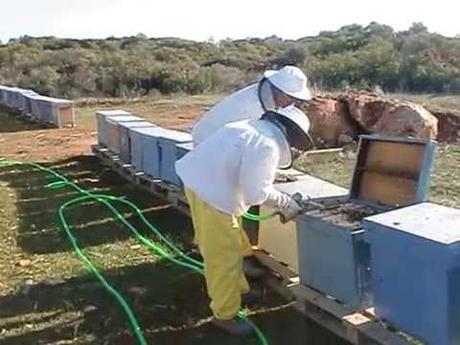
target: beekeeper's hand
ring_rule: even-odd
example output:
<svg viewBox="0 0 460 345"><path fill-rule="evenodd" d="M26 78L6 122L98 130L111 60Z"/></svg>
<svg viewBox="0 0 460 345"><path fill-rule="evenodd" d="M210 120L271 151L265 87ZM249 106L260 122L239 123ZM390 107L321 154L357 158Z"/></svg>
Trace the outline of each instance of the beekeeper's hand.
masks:
<svg viewBox="0 0 460 345"><path fill-rule="evenodd" d="M302 212L302 208L299 204L294 198L290 198L289 202L284 205L284 207L280 208L279 212L280 214L280 222L284 224L294 219Z"/></svg>

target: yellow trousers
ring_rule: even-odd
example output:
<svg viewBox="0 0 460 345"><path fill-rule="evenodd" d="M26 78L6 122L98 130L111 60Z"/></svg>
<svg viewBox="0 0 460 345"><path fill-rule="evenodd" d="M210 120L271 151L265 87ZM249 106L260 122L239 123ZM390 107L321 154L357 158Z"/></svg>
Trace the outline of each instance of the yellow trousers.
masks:
<svg viewBox="0 0 460 345"><path fill-rule="evenodd" d="M211 300L210 307L215 317L222 320L227 320L235 317L241 305L241 294L249 292L249 286L243 272L242 262L243 257L252 253L250 242L237 217L223 213L203 201L192 191L185 189L185 193L189 203L195 234L195 241L198 246L204 262L204 273L208 294Z"/></svg>

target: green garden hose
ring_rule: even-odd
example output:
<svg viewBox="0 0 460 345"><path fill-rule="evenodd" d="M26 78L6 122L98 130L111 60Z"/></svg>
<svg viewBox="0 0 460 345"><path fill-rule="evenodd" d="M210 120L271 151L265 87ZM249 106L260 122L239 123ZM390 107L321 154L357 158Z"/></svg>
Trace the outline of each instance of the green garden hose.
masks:
<svg viewBox="0 0 460 345"><path fill-rule="evenodd" d="M276 217L278 215L275 213L264 215L258 215L247 212L243 214L243 217L249 220L260 222L270 220Z"/></svg>
<svg viewBox="0 0 460 345"><path fill-rule="evenodd" d="M94 194L80 187L62 175L53 170L32 162L10 161L0 160L0 167L4 167L16 165L26 165L34 167L36 169L50 174L59 180L45 186L54 189L70 186L83 195L72 199L63 204L58 211L60 224L66 235L69 239L76 254L86 265L101 283L108 293L113 296L120 305L127 316L134 335L137 339L140 345L147 345L146 341L139 323L136 318L131 308L123 297L115 288L110 285L91 260L87 257L82 249L78 245L78 243L70 228L65 216L65 210L73 206L90 200L94 200L106 206L113 214L116 219L129 228L139 242L155 254L161 257L169 260L176 264L199 273L203 274L203 263L190 257L184 253L171 242L154 226L147 220L140 209L134 204L126 199L104 194ZM112 202L122 203L130 207L140 218L145 225L158 236L163 243L181 259L178 259L170 254L160 246L154 244L147 238L139 233L135 227L130 224L112 204ZM268 341L262 331L240 311L238 317L248 323L254 330L257 337L262 345L268 345ZM249 215L253 220L265 218L266 216Z"/></svg>

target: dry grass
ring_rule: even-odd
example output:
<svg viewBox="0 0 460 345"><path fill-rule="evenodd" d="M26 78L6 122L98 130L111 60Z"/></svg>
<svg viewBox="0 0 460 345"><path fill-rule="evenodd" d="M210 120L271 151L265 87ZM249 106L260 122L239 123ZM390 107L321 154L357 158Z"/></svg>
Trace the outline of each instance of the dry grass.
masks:
<svg viewBox="0 0 460 345"><path fill-rule="evenodd" d="M120 99L86 100L81 100L77 102L76 113L77 124L87 129L95 130L96 127L94 114L99 110L123 109L145 118L155 123L159 123L170 128L184 130L189 129L194 120L206 110L206 108L214 104L222 96L216 95L184 96L186 95L173 98L145 98L128 101Z"/></svg>

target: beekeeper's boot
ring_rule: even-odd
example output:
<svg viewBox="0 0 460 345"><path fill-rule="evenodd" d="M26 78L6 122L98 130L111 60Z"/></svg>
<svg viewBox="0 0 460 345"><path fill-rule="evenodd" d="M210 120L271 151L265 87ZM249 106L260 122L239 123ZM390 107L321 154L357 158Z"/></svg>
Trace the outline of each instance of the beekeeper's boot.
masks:
<svg viewBox="0 0 460 345"><path fill-rule="evenodd" d="M243 262L243 271L246 277L250 279L256 279L260 278L265 275L266 271L258 262L254 257L250 256L246 257L244 257Z"/></svg>
<svg viewBox="0 0 460 345"><path fill-rule="evenodd" d="M238 318L234 318L229 320L220 320L214 317L213 324L217 327L232 335L237 336L248 336L252 334L253 330L251 326L246 322Z"/></svg>

